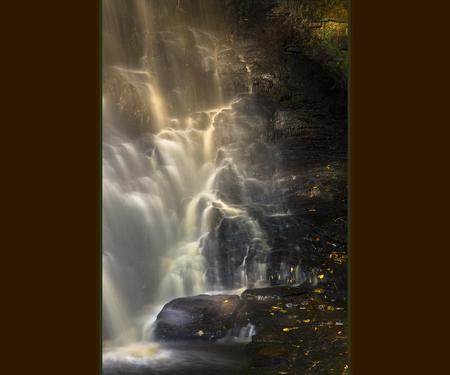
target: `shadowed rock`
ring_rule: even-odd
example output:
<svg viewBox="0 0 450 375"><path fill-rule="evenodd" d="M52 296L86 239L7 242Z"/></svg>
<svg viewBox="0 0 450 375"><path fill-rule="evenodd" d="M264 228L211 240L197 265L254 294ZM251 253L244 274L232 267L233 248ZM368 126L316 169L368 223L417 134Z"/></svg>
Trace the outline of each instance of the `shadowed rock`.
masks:
<svg viewBox="0 0 450 375"><path fill-rule="evenodd" d="M308 373L319 374L341 374L348 364L347 351L347 309L345 297L337 291L332 282L325 277L318 284L305 282L298 286L279 286L245 290L240 297L236 295L218 295L214 296L204 295L176 299L165 306L157 318L155 336L162 341L192 341L216 341L221 338L225 341L246 343L245 350L250 361L250 368L245 370L245 374L275 374L279 373L300 374ZM246 341L242 341L243 334L247 334Z"/></svg>
<svg viewBox="0 0 450 375"><path fill-rule="evenodd" d="M154 332L155 338L160 341L195 340L199 340L214 341L225 336L227 332L231 327L232 321L232 316L239 302L239 297L235 295L219 295L213 296L205 295L193 296L195 297L178 298L166 304L158 315Z"/></svg>

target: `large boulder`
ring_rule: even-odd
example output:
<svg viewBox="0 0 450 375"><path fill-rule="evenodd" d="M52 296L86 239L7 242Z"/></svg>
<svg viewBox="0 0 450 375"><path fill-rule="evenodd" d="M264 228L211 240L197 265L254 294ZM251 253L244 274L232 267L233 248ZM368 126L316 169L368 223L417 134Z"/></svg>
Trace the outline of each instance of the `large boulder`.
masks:
<svg viewBox="0 0 450 375"><path fill-rule="evenodd" d="M225 336L232 325L232 316L240 300L239 296L233 295L198 295L198 296L179 298L167 303L157 317L154 333L154 337L160 341L174 341L193 340L214 341Z"/></svg>

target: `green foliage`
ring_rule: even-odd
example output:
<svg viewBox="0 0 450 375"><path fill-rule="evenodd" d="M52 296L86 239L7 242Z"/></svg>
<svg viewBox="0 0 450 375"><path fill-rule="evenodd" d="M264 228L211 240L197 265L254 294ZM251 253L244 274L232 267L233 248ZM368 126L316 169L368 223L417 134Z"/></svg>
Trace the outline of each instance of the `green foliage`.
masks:
<svg viewBox="0 0 450 375"><path fill-rule="evenodd" d="M298 44L303 46L306 54L311 58L318 61L336 77L342 84L346 81L348 70L348 4L347 0L280 0L277 6L272 10L273 14L283 17L285 17L285 24L290 27Z"/></svg>

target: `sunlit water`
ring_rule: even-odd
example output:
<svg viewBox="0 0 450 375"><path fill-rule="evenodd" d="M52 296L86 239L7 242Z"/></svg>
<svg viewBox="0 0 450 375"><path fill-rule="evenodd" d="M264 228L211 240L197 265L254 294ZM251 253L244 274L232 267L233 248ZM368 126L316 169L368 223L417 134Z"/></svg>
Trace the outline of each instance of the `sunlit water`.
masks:
<svg viewBox="0 0 450 375"><path fill-rule="evenodd" d="M213 365L223 369L236 367L236 353L221 355L207 347L163 346L150 342L152 325L163 304L176 297L206 293L223 293L224 285L208 280L203 247L213 223L214 210L219 210L224 217L241 217L253 238L264 244L264 234L257 222L249 217L244 207L227 203L217 194L217 176L225 169L240 173L231 157L217 161L215 138L216 122L224 112L229 126L233 127L231 109L241 93L252 95L251 68L239 54L240 61L245 64L246 74L243 92L224 93L223 82L224 57L232 49L220 34L220 27L211 28L218 15L211 12L212 2L199 1L198 20L178 18L182 8L172 17L166 16L165 23L155 22L155 15L167 13L177 2L103 0L104 71L103 120L103 265L104 373L114 373L125 367L129 374L142 367L151 373L181 373L167 366L168 361L178 369ZM243 289L247 285L246 260L236 271L234 287ZM254 333L254 326L245 326L234 340L247 343ZM265 263L254 266L254 280L266 281ZM136 39L126 40L124 31L127 27L135 32Z"/></svg>
<svg viewBox="0 0 450 375"><path fill-rule="evenodd" d="M114 349L110 350L106 349L103 358L103 374L108 375L131 374L145 374L149 375L158 374L178 375L199 374L221 374L225 375L237 373L248 365L242 346L234 346L219 344L212 346L203 344L182 343L172 344L168 346L151 343L139 343L131 344L124 348Z"/></svg>

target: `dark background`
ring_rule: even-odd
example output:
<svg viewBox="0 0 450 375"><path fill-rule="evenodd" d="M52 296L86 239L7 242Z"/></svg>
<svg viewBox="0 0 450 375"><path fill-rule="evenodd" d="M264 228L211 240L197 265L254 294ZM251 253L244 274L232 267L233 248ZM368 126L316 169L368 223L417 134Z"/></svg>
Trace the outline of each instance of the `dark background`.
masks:
<svg viewBox="0 0 450 375"><path fill-rule="evenodd" d="M1 104L2 229L1 233L2 339L2 372L9 374L98 374L100 358L99 320L100 256L100 194L99 5L95 1L73 2L47 1L43 2L7 2L1 6ZM352 366L355 374L438 374L446 363L448 328L447 292L448 256L448 184L445 179L448 169L448 138L444 133L448 126L448 43L447 10L437 8L438 2L421 3L382 1L373 2L354 0L352 5L351 76L350 84L351 146L351 239Z"/></svg>

